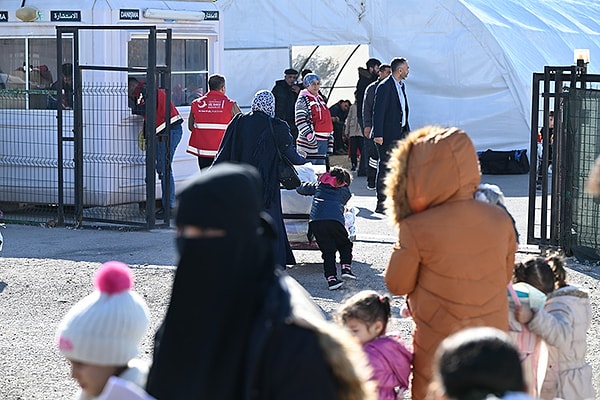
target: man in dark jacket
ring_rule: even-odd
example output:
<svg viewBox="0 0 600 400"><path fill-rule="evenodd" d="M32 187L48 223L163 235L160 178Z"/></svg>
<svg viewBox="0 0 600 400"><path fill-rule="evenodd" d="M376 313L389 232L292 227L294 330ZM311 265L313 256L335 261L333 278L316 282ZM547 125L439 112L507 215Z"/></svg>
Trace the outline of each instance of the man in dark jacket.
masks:
<svg viewBox="0 0 600 400"><path fill-rule="evenodd" d="M375 93L372 124L373 140L378 147L380 161L377 176L377 204L375 212L383 213L385 196L384 192L385 186L386 165L389 158L389 152L395 145L397 141L405 137L410 130L408 120L409 109L404 82L409 73L409 66L406 58L394 58L390 64L392 73L377 86Z"/></svg>
<svg viewBox="0 0 600 400"><path fill-rule="evenodd" d="M301 88L296 82L298 75L298 71L292 68L284 70L284 79L276 81L271 93L275 96L275 116L287 122L290 128L290 132L293 136L294 142L298 135L298 131L295 122L295 104Z"/></svg>
<svg viewBox="0 0 600 400"><path fill-rule="evenodd" d="M365 92L363 103L363 108L361 112L364 126L363 131L365 138L361 152L369 157L367 168L367 188L370 190L376 190L376 178L379 160L379 155L376 147L372 140L371 129L372 131L372 124L373 106L375 95L375 91L379 83L389 76L391 73L391 68L389 64L381 64L379 70L379 78L368 86Z"/></svg>
<svg viewBox="0 0 600 400"><path fill-rule="evenodd" d="M334 130L334 153L338 155L342 155L347 154L347 146L344 142L343 136L344 132L345 121L348 115L351 104L350 100L340 100L329 109L332 119L333 126Z"/></svg>
<svg viewBox="0 0 600 400"><path fill-rule="evenodd" d="M361 129L364 129L363 116L361 111L363 108L363 100L365 91L368 85L377 80L380 66L382 62L375 58L370 58L366 64L367 69L360 67L358 69L359 78L357 82L355 95L357 100L358 120ZM366 157L361 157L359 163L357 174L359 176L366 176Z"/></svg>

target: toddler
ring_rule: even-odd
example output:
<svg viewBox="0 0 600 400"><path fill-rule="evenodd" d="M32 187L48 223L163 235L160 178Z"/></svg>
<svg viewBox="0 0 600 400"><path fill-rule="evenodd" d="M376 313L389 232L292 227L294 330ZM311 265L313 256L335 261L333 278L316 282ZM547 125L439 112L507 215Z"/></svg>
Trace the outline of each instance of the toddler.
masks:
<svg viewBox="0 0 600 400"><path fill-rule="evenodd" d="M58 349L71 365L71 375L81 387L75 398L79 400L91 400L100 397L107 398L107 394L103 392L109 379L114 376L133 383L141 389L145 386L148 370L147 363L135 357L139 354L139 346L146 333L149 323L149 314L147 306L142 297L132 291L132 275L127 265L117 261L111 261L102 265L96 273L94 281L96 290L81 300L67 313L58 326L57 333Z"/></svg>
<svg viewBox="0 0 600 400"><path fill-rule="evenodd" d="M362 345L373 371L372 380L377 381L379 400L394 400L408 388L411 369L412 354L398 337L385 336L386 328L391 315L390 300L388 296L382 296L373 290L366 290L358 293L347 300L340 308L337 316L338 322L346 326Z"/></svg>
<svg viewBox="0 0 600 400"><path fill-rule="evenodd" d="M509 334L520 351L524 376L529 387L529 393L533 396L537 396L544 378L547 361L547 348L540 337L518 322L514 315L514 310L523 305L538 309L543 307L548 293L552 292L554 288L554 278L551 268L543 258L534 258L522 263L515 263L512 282L509 286Z"/></svg>
<svg viewBox="0 0 600 400"><path fill-rule="evenodd" d="M573 400L590 399L596 398L592 382L592 367L585 361L587 347L586 342L586 334L591 325L592 313L589 297L586 292L576 287L567 284L563 260L559 257L553 257L545 261L552 271L554 279L554 290L548 293L546 302L542 308L530 307L524 304L516 308L515 315L518 321L526 326L532 332L540 336L548 345L548 366L539 397L544 400L558 398ZM535 262L544 262L540 260Z"/></svg>
<svg viewBox="0 0 600 400"><path fill-rule="evenodd" d="M344 283L337 277L336 258L336 252L340 253L341 277L347 279L356 279L351 267L353 245L346 230L344 212L346 203L352 197L349 187L351 180L350 173L344 168L336 166L329 171L320 176L318 182L305 182L296 189L299 194L306 195L314 195L309 218L309 232L313 234L322 253L324 273L330 291L340 288Z"/></svg>

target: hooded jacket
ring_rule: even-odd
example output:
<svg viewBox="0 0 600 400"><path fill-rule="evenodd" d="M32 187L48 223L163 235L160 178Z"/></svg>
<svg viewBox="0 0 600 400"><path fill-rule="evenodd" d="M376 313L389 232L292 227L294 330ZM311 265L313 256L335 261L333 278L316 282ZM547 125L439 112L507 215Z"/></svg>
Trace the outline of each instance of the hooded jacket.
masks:
<svg viewBox="0 0 600 400"><path fill-rule="evenodd" d="M382 336L371 341L363 345L363 349L367 355L370 364L373 369L373 378L377 383L379 400L394 400L397 398L396 389L403 393L409 386L409 378L411 370L412 353L396 338L388 336Z"/></svg>
<svg viewBox="0 0 600 400"><path fill-rule="evenodd" d="M344 210L345 206L352 196L351 192L346 184L341 185L337 184L336 178L331 176L327 171L319 178L319 182L305 182L295 190L302 195L314 195L309 218L309 221L330 220L334 220L339 222L345 226Z"/></svg>
<svg viewBox="0 0 600 400"><path fill-rule="evenodd" d="M466 327L489 326L506 331L508 327L508 301L505 290L512 276L516 239L510 216L499 207L475 200L473 196L480 180L477 156L473 145L466 133L456 128L426 127L413 132L396 146L391 155L388 165L391 169L386 178L387 209L399 231L399 238L395 245L384 276L387 287L394 295L407 295L407 302L415 322L412 399L424 399L432 376L432 360L438 345L447 336Z"/></svg>
<svg viewBox="0 0 600 400"><path fill-rule="evenodd" d="M570 400L589 399L596 398L592 381L592 367L585 361L587 347L586 334L591 325L592 313L588 293L572 286L567 286L556 290L548 295L544 308L537 311L532 319L528 324L529 329L543 338L548 345L549 357L549 364L539 398L546 399L553 399L557 397Z"/></svg>

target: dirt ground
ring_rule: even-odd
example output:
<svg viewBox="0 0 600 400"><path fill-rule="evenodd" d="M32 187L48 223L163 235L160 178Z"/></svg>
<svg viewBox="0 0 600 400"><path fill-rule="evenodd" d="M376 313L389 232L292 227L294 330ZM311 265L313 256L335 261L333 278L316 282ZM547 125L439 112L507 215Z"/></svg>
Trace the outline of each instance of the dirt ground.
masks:
<svg viewBox="0 0 600 400"><path fill-rule="evenodd" d="M57 324L71 306L92 290L92 276L101 263L113 259L128 263L133 269L137 290L148 303L151 313L151 326L141 348L141 358L151 360L153 335L165 312L170 296L170 288L177 259L174 243L174 232L168 229L145 232L130 232L102 229L43 228L39 226L8 225L2 231L5 241L0 257L0 399L13 400L58 399L71 398L77 386L70 378L68 365L56 350L54 337ZM287 271L309 291L316 303L328 313L334 312L343 300L359 290L370 289L386 292L382 277L396 234L383 215L372 213L375 203L373 192L367 191L365 179L358 177L352 184L351 189L355 195L351 202L359 211L357 218L357 239L354 244L353 269L360 279L348 282L341 290L329 291L323 278L320 252L312 250L295 251L298 264ZM598 383L600 375L600 339L597 334L600 330L600 266L568 259L569 281L589 291L593 313L593 322L588 334L588 359L594 369L594 384ZM508 209L515 217L519 230L523 236L527 200L519 188L527 178L517 177L520 181L509 187L511 180L501 181L506 187ZM413 321L398 317L403 298L393 297L393 317L390 330L398 331L409 342ZM516 258L523 260L537 253L537 247L522 245Z"/></svg>

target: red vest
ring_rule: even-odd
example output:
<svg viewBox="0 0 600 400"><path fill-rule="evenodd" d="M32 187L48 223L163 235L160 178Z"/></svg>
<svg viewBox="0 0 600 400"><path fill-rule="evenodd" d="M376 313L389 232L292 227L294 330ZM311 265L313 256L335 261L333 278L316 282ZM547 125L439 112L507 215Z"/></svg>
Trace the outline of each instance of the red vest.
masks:
<svg viewBox="0 0 600 400"><path fill-rule="evenodd" d="M325 103L320 96L314 96L307 90L305 94L309 100L309 103L315 136L321 140L327 140L333 131L333 126L330 112Z"/></svg>
<svg viewBox="0 0 600 400"><path fill-rule="evenodd" d="M195 100L191 103L190 112L193 116L194 124L191 134L187 151L189 153L200 157L211 158L215 157L227 127L232 118L232 108L235 102L222 93L218 91L211 90L204 96Z"/></svg>
<svg viewBox="0 0 600 400"><path fill-rule="evenodd" d="M162 133L166 127L166 117L165 113L166 105L166 94L164 89L158 89L157 94L157 102L156 125L156 134ZM171 101L170 108L170 126L183 122L183 119L174 105Z"/></svg>

